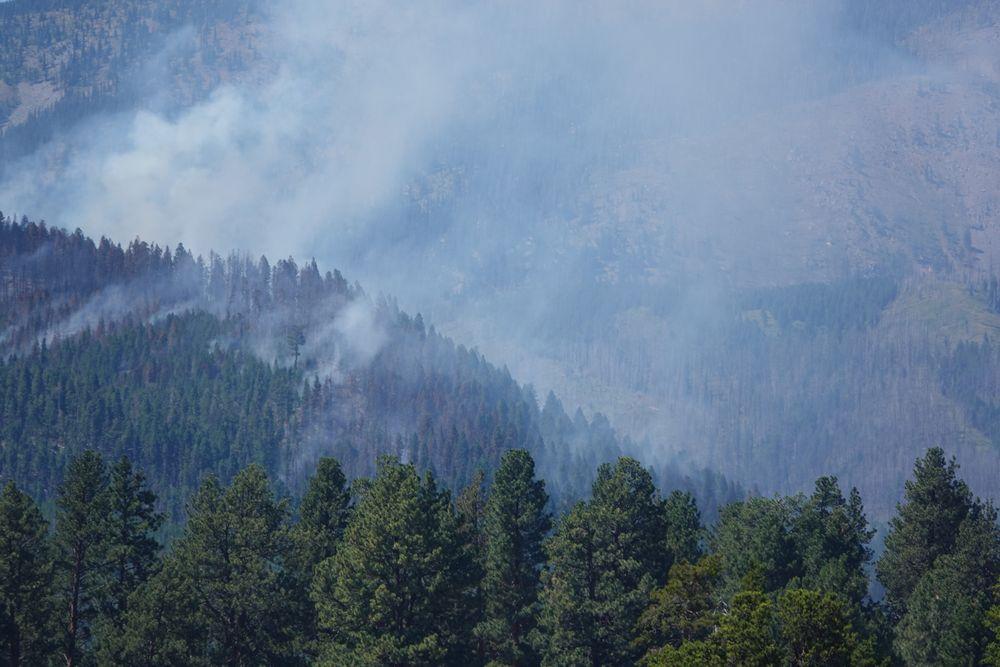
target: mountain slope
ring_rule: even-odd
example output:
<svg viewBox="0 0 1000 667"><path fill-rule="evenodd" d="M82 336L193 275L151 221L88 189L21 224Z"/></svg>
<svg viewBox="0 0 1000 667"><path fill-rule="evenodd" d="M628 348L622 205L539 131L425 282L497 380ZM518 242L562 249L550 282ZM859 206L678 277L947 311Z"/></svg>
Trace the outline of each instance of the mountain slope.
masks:
<svg viewBox="0 0 1000 667"><path fill-rule="evenodd" d="M639 3L629 11L553 2L540 12L479 11L459 3L409 10L380 1L331 13L323 4L300 0L275 15L249 4L174 0L159 17L157 5L131 0L53 10L18 0L4 8L0 34L28 33L26 54L52 49L41 61L60 61L75 38L45 39L73 11L93 18L78 24L84 36L130 12L139 17L99 51L79 51L80 94L95 106L42 109L0 138L0 149L25 153L56 136L25 161L10 161L4 206L127 239L141 229L206 250L214 244L314 255L420 308L445 333L506 364L514 377L608 419L639 442L643 460L714 468L765 491L796 492L830 471L860 487L877 518L890 516L911 461L929 446L941 445L959 457L976 492L995 496L1000 447L991 417L996 399L985 377L997 371L990 344L1000 323L987 291L1000 253L1000 30L1000 4L993 0L846 0L830 3ZM115 313L118 303L142 302L143 317L172 310L157 295L121 291L66 294L37 306L70 314ZM10 55L4 79L12 90L28 85L75 95L66 75ZM131 88L138 63L160 63L162 97ZM2 336L29 347L39 330L23 324L34 307L28 298ZM272 360L287 332L270 331L263 358ZM214 296L208 310L225 318L229 305Z"/></svg>
<svg viewBox="0 0 1000 667"><path fill-rule="evenodd" d="M12 479L41 499L53 498L67 462L85 449L94 448L110 458L126 454L145 468L174 519L182 516L185 501L208 471L227 479L251 462L261 463L297 495L320 456L336 456L351 477L372 475L378 454L393 453L437 475L455 489L470 483L479 469L491 475L504 451L526 447L551 476L552 493L561 504L584 495L597 464L637 448L630 440L620 441L604 417L568 416L552 394L541 406L532 389L521 385L474 351L456 345L382 297L374 302L337 272L321 275L314 261L300 268L292 260L252 262L242 256L194 258L181 247L172 253L136 240L126 250L104 238L98 245L81 234L3 219L0 223L0 275L5 349L12 355L0 364L0 478ZM687 474L674 465L658 465L654 471L663 484L696 490L708 515L743 492L708 470Z"/></svg>

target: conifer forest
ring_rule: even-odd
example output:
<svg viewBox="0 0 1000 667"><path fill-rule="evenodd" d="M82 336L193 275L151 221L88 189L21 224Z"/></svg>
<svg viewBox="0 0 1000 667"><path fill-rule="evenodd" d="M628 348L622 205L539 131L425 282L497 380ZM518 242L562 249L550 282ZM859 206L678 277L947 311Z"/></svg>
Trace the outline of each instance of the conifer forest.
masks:
<svg viewBox="0 0 1000 667"><path fill-rule="evenodd" d="M1000 667L1000 0L508 0L0 0L0 667L368 666L547 667Z"/></svg>

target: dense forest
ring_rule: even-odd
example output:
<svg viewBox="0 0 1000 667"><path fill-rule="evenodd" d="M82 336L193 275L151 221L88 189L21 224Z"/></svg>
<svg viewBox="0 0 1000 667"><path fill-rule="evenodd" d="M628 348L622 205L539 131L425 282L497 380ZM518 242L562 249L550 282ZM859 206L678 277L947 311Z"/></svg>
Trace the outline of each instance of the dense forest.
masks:
<svg viewBox="0 0 1000 667"><path fill-rule="evenodd" d="M884 551L874 564L869 524L858 491L843 492L835 477L820 477L809 495L758 497L726 505L715 523L706 526L694 497L680 490L658 489L649 471L631 457L599 466L588 498L553 516L545 481L538 478L531 454L520 448L504 453L488 488L481 477L455 495L434 476L392 456L379 457L373 476L349 482L336 458L318 459L299 502L291 502L256 463L238 472L228 485L207 474L187 504L183 530L166 546L156 539L164 519L146 476L125 457L110 462L90 449L71 459L56 497L52 526L29 495L10 481L0 495L0 651L4 664L255 665L765 665L1000 665L1000 535L995 507L974 497L940 448L929 450L916 464L886 538ZM885 589L885 599L875 603L868 595L871 565Z"/></svg>
<svg viewBox="0 0 1000 667"><path fill-rule="evenodd" d="M258 463L292 492L301 491L306 475L320 456L335 455L350 478L373 475L376 456L389 452L434 473L453 489L468 484L480 469L491 475L504 451L526 447L536 458L560 504L584 495L597 465L641 450L642 444L619 438L603 415L568 414L552 394L543 401L474 351L457 345L383 297L373 300L337 272L321 275L314 261L300 269L292 260L253 262L241 256L194 258L182 246L171 252L136 240L126 248L38 224L5 219L0 224L0 341L7 353L0 364L0 478L13 480L43 503L52 500L70 458L90 448L111 459L126 455L144 469L170 519L182 519L184 504L208 470L227 481L248 464ZM742 488L707 470L681 469L667 461L655 466L657 481L694 492L710 517L725 503L743 496Z"/></svg>
<svg viewBox="0 0 1000 667"><path fill-rule="evenodd" d="M476 73L477 81L515 81L512 90L453 105L478 111L443 124L450 131L413 142L431 146L395 190L403 194L348 223L307 212L288 222L320 260L363 257L350 271L433 314L438 329L509 366L514 378L554 392L567 406L605 414L619 432L651 445L645 452L653 461L683 461L686 470L712 469L739 484L788 494L807 487L819 474L834 474L863 491L873 517L885 521L902 492L907 463L931 445L948 444L977 493L992 497L1000 465L1000 407L991 388L1000 367L994 347L1000 324L990 275L997 203L989 198L996 172L995 66L975 64L992 49L998 12L996 0L840 0L818 4L822 36L831 40L774 66L779 76L762 78L768 100L791 88L795 106L756 115L725 96L699 111L697 85L665 96L682 100L681 117L726 113L731 132L691 133L690 153L658 132L672 115L649 111L664 100L631 98L639 91L674 90L669 84L599 89L594 69L573 68L602 50L540 39L558 56L511 76L504 58ZM269 12L282 3L190 0L16 0L0 3L0 168L39 183L61 183L60 164L88 151L89 141L127 133L132 111L152 112L169 125L227 84L254 100L283 64L305 82L328 84L337 100L342 81L283 60ZM286 368L297 333L268 327L271 286L260 283L279 269L317 277L313 266L261 265L244 257L209 258L194 272L153 269L198 261L139 242L121 250L69 234L34 245L20 232L23 251L4 255L2 291L20 294L15 307L0 309L2 345L27 353L43 331L50 339L132 314L158 321L190 299L235 329L243 350ZM447 481L465 481L476 462L458 456L465 471L450 476L446 443L465 436L461 425L420 426L413 405L406 424L380 432L381 417L363 423L324 408L315 428L301 427L304 466L316 441L361 439L432 460ZM267 219L222 215L207 224L253 246L253 229L280 225L271 208L281 189L257 202ZM372 445L348 445L344 466L369 475ZM768 13L716 5L709 17L742 23ZM312 396L319 365L297 369L310 384L310 401L331 404L335 384ZM58 206L61 226L103 223L72 217L78 206ZM568 477L539 454L539 464L555 489ZM850 137L815 143L828 126ZM651 60L645 57L610 62L610 71ZM284 163L265 165L264 174L286 172ZM689 58L710 73L713 58ZM339 62L337 44L319 59ZM662 68L631 75L646 82ZM513 144L540 147L539 151L509 151ZM344 103L371 98L346 91ZM942 72L964 72L942 85ZM347 71L368 67L346 59ZM379 20L400 18L390 9Z"/></svg>
<svg viewBox="0 0 1000 667"><path fill-rule="evenodd" d="M0 0L0 208L0 269L0 665L177 665L858 666L1000 665L1000 190L1000 0L857 0L715 3L430 3L227 0Z"/></svg>

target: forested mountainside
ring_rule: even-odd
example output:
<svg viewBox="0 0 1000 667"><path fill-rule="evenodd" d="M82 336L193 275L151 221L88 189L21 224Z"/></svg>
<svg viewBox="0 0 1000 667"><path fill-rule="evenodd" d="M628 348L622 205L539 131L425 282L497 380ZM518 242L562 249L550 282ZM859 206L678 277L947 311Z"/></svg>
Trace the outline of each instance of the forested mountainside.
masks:
<svg viewBox="0 0 1000 667"><path fill-rule="evenodd" d="M378 454L394 453L457 489L469 483L480 470L490 476L504 451L515 448L529 449L549 476L552 493L562 504L584 495L597 464L641 448L627 439L621 441L603 415L569 417L553 394L543 401L474 351L455 344L385 298L374 301L336 272L321 275L314 261L300 268L292 260L252 261L237 255L198 260L181 247L172 252L137 240L125 248L104 239L97 244L83 235L5 218L0 221L0 323L5 359L0 366L0 477L14 481L41 501L52 500L70 458L90 448L112 459L125 454L144 468L172 519L181 519L185 501L209 471L226 481L249 463L259 463L296 495L319 456L337 456L350 478L371 475ZM663 460L653 464L659 483L695 492L711 517L722 503L741 497L741 489L709 471L686 471Z"/></svg>
<svg viewBox="0 0 1000 667"><path fill-rule="evenodd" d="M587 391L606 397L604 405L624 431L646 433L652 443L666 443L668 451L701 466L709 462L737 480L744 474L762 489L798 489L810 484L810 471L828 469L862 488L874 516L887 517L902 490L902 479L894 472L927 447L939 442L966 464L969 483L980 492L993 497L1000 468L1000 441L997 430L1000 322L987 280L947 281L887 273L832 282L709 294L695 326L687 318L688 305L630 298L635 292L610 290L586 312L562 301L566 318L531 334L554 350L574 374L554 384L568 401L588 404ZM525 367L549 369L529 353L510 350L513 373L526 376ZM616 396L611 387L629 387ZM503 344L491 354L503 357ZM582 375L592 384L573 382Z"/></svg>
<svg viewBox="0 0 1000 667"><path fill-rule="evenodd" d="M931 449L917 461L877 561L873 559L871 530L857 489L844 493L835 477L820 477L808 495L750 499L725 506L717 522L707 528L692 495L658 489L649 473L636 459L622 458L599 466L588 499L553 517L546 485L527 450L506 451L488 488L480 478L457 494L393 456L380 457L371 478L348 482L337 459L321 458L311 470L302 503L293 509L259 464L244 468L227 485L212 475L203 480L188 505L184 528L165 551L155 537L164 518L147 479L126 457L111 462L89 450L70 460L56 499L55 527L14 483L5 484L0 499L0 653L8 664L249 665L620 665L721 667L725 665L1000 665L1000 535L995 507L973 496L941 449ZM884 602L866 596L871 565L887 591Z"/></svg>
<svg viewBox="0 0 1000 667"><path fill-rule="evenodd" d="M828 3L701 3L699 12L682 3L639 3L635 12L579 12L568 2L520 19L458 4L402 13L391 1L336 11L310 0L279 3L116 0L89 2L14 0L0 5L0 36L15 47L3 51L1 152L27 160L3 159L2 207L128 239L141 223L164 230L161 239L253 248L255 255L284 242L419 307L447 336L475 347L545 396L552 390L568 405L605 414L618 431L648 445L643 461L684 460L692 469L713 468L746 487L792 494L826 473L858 486L878 520L890 516L910 461L932 445L956 453L975 492L994 498L1000 465L995 384L1000 317L987 292L1000 260L999 5L995 0L838 0ZM144 317L160 312L159 295L97 292L90 310L73 290L44 305L64 327L71 312L113 311L118 303L145 298ZM28 347L39 332L19 321L3 335ZM227 312L215 298L209 311L225 320Z"/></svg>

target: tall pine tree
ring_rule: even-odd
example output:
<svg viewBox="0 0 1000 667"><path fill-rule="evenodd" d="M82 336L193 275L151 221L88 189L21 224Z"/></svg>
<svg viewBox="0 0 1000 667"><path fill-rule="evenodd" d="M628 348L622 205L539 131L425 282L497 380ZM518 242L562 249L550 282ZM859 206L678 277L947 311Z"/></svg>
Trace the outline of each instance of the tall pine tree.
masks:
<svg viewBox="0 0 1000 667"><path fill-rule="evenodd" d="M636 660L642 650L632 643L633 631L655 585L665 578L666 556L663 547L664 522L662 509L650 474L634 459L623 457L615 465L605 464L600 467L593 488L593 498L589 503L577 505L562 521L546 547L550 562L542 595L543 609L541 619L545 664L621 664Z"/></svg>
<svg viewBox="0 0 1000 667"><path fill-rule="evenodd" d="M106 466L101 456L89 450L70 462L57 501L56 529L55 536L59 579L58 590L64 615L62 638L62 652L67 667L78 665L89 647L93 621L97 615L102 598L106 591L102 589L106 572L106 543L108 508L106 488L107 482Z"/></svg>
<svg viewBox="0 0 1000 667"><path fill-rule="evenodd" d="M941 448L931 448L923 458L916 461L913 478L905 483L905 500L898 508L897 514L890 522L884 551L876 565L877 576L886 589L886 601L894 619L899 619L905 614L909 598L920 580L933 566L937 558L953 550L959 527L975 506L972 494L964 482L957 477L957 464L953 461L947 461Z"/></svg>
<svg viewBox="0 0 1000 667"><path fill-rule="evenodd" d="M474 588L474 566L459 534L457 517L447 492L441 491L431 476L421 480L414 467L387 456L379 460L375 479L358 485L358 503L336 554L319 565L312 585L324 647L324 660L332 664L397 665L455 663L467 658L469 629L465 625Z"/></svg>
<svg viewBox="0 0 1000 667"><path fill-rule="evenodd" d="M223 488L214 477L207 478L190 504L188 521L166 567L167 573L153 584L159 585L173 577L178 580L177 587L194 598L175 600L171 608L187 613L196 609L202 632L193 638L179 636L174 640L187 643L189 652L214 664L270 664L288 662L294 658L297 615L290 594L295 588L284 562L290 550L287 503L275 498L266 475L260 466L252 465L239 473L228 488ZM186 619L180 618L176 623L183 628Z"/></svg>
<svg viewBox="0 0 1000 667"><path fill-rule="evenodd" d="M0 662L11 666L46 664L52 648L53 613L52 598L52 565L51 552L47 537L48 525L32 500L17 488L13 482L8 482L0 495L0 657Z"/></svg>
<svg viewBox="0 0 1000 667"><path fill-rule="evenodd" d="M534 629L538 608L541 569L544 562L543 540L551 525L551 518L546 509L548 498L543 481L536 479L533 459L526 450L510 450L504 454L494 478L485 512L486 547L484 589L485 595L485 619L476 632L486 640L488 658L499 664L533 664L536 660L529 637Z"/></svg>
<svg viewBox="0 0 1000 667"><path fill-rule="evenodd" d="M122 633L129 596L157 570L159 545L155 536L163 521L163 516L155 510L156 496L148 487L144 474L134 469L130 460L124 455L111 469L107 492L107 520L105 526L105 548L106 566L102 588L104 592L97 632L103 660L120 663L122 658L118 654L117 641Z"/></svg>

